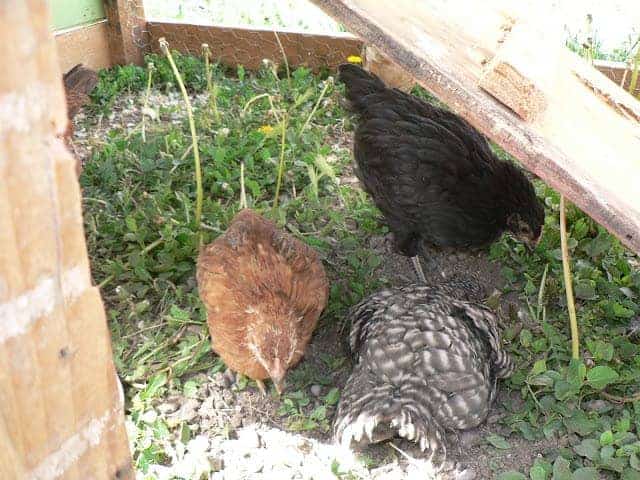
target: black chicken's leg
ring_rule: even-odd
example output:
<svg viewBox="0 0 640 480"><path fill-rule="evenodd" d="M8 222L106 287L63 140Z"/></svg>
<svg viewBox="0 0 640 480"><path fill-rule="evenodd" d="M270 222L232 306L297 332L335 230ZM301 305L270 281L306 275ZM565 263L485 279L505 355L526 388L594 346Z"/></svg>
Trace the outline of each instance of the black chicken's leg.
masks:
<svg viewBox="0 0 640 480"><path fill-rule="evenodd" d="M417 256L412 256L411 259L412 265L417 276L419 280L423 283L427 283L425 275L421 265L419 256L415 255Z"/></svg>
<svg viewBox="0 0 640 480"><path fill-rule="evenodd" d="M407 231L400 228L394 231L394 237L397 249L402 255L409 256L411 259L412 266L419 281L423 283L427 283L425 274L422 268L418 254L420 239L418 235L411 231Z"/></svg>

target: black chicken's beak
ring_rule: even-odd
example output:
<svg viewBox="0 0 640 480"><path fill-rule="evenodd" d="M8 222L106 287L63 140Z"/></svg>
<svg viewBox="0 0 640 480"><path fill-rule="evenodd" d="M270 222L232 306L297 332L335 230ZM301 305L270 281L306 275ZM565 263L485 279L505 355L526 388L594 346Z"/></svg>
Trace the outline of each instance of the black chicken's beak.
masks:
<svg viewBox="0 0 640 480"><path fill-rule="evenodd" d="M542 231L541 231L537 238L527 238L524 242L527 247L529 251L533 251L536 249L540 242L542 238Z"/></svg>
<svg viewBox="0 0 640 480"><path fill-rule="evenodd" d="M540 232L538 236L535 240L534 243L534 248L535 248L539 245L541 241L543 236L544 229L545 228L541 227Z"/></svg>

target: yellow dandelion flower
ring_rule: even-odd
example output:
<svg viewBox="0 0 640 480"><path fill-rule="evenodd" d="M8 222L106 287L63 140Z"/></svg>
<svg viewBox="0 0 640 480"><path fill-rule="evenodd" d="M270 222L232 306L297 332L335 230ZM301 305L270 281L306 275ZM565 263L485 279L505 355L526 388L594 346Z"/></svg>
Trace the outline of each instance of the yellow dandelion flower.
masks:
<svg viewBox="0 0 640 480"><path fill-rule="evenodd" d="M272 133L274 129L272 126L268 125L264 125L260 127L259 126L258 131L263 134L268 135Z"/></svg>
<svg viewBox="0 0 640 480"><path fill-rule="evenodd" d="M362 59L360 56L356 55L351 55L347 57L347 60L349 63L360 64L362 63Z"/></svg>

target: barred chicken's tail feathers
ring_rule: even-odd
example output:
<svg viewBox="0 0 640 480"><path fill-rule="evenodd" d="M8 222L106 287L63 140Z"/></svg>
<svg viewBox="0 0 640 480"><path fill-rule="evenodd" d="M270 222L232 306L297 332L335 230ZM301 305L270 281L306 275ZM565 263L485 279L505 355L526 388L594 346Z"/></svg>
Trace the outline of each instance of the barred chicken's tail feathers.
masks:
<svg viewBox="0 0 640 480"><path fill-rule="evenodd" d="M346 90L346 97L354 111L359 114L363 112L367 105L366 96L383 91L387 89L384 83L375 75L354 64L343 64L339 66L339 81L345 84Z"/></svg>
<svg viewBox="0 0 640 480"><path fill-rule="evenodd" d="M515 368L512 357L506 350L502 344L500 332L498 325L498 317L488 308L479 304L474 304L466 302L454 301L453 303L463 310L467 318L471 320L472 325L477 332L483 336L489 347L489 356L492 364L491 369L496 378L508 378L513 372Z"/></svg>
<svg viewBox="0 0 640 480"><path fill-rule="evenodd" d="M421 392L409 384L404 384L396 389L391 383L375 384L375 377L360 363L354 370L342 393L334 421L334 441L349 449L352 442L359 444L375 443L398 436L417 443L421 449L428 454L428 460L441 467L446 457L446 442L444 430L433 417L423 401L416 401Z"/></svg>

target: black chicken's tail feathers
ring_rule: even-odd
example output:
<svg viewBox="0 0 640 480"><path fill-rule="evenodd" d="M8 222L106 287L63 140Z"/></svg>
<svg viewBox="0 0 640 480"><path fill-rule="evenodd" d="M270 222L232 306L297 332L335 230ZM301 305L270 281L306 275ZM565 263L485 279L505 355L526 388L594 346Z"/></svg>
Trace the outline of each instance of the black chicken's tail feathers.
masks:
<svg viewBox="0 0 640 480"><path fill-rule="evenodd" d="M334 441L347 448L354 442L361 445L375 443L398 436L417 443L422 451L426 452L433 465L438 468L443 468L446 457L446 440L444 430L438 423L424 403L411 399L411 392L402 392L398 395L394 395L393 386L389 384L381 385L372 385L373 377L363 368L359 364L354 370L342 393L334 421Z"/></svg>
<svg viewBox="0 0 640 480"><path fill-rule="evenodd" d="M339 66L339 81L345 84L346 90L346 98L351 103L351 107L358 113L362 112L366 105L365 99L368 95L386 90L387 88L383 82L375 75L354 64L343 64Z"/></svg>

